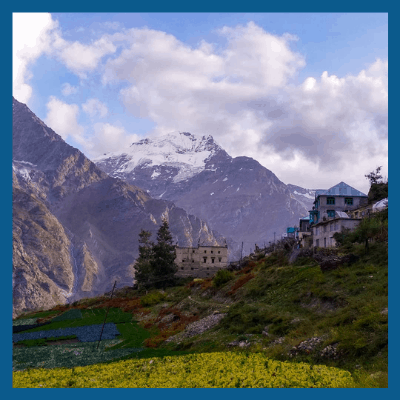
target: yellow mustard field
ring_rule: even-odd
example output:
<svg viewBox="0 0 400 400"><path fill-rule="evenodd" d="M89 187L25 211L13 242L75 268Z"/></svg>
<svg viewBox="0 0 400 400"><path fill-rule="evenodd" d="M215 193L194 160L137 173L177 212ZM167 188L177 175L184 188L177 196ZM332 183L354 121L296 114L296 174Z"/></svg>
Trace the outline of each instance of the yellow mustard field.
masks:
<svg viewBox="0 0 400 400"><path fill-rule="evenodd" d="M325 388L350 387L354 384L350 372L322 365L314 366L304 363L294 363L277 361L266 358L263 354L257 353L243 354L245 353L221 352L219 353L207 353L150 359L128 360L107 364L98 364L70 369L63 368L47 369L35 369L13 372L13 387L18 388L65 388L69 387L80 388L233 388Z"/></svg>

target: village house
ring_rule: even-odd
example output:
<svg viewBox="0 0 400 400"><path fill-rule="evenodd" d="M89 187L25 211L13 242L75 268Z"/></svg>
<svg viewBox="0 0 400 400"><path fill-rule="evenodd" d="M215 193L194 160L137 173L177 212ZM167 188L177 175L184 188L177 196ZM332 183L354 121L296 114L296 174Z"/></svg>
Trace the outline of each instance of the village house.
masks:
<svg viewBox="0 0 400 400"><path fill-rule="evenodd" d="M224 246L208 246L186 247L176 247L176 257L175 262L178 266L178 271L175 275L182 277L186 277L191 276L199 278L205 278L214 275L219 269L226 268L228 264L228 249L226 245Z"/></svg>
<svg viewBox="0 0 400 400"><path fill-rule="evenodd" d="M312 246L312 231L310 225L310 217L308 216L306 217L300 218L299 223L298 238L300 246L304 248L308 248Z"/></svg>
<svg viewBox="0 0 400 400"><path fill-rule="evenodd" d="M345 228L352 230L359 224L361 217L350 218L351 212L367 206L368 202L368 196L343 182L341 182L327 190L316 190L315 199L313 208L310 212L310 217L313 240L313 246L318 247L333 247L337 244L333 237L334 233L341 232Z"/></svg>
<svg viewBox="0 0 400 400"><path fill-rule="evenodd" d="M358 225L361 219L359 218L350 218L345 212L341 211L335 211L335 217L330 217L322 221L317 224L313 225L313 247L336 247L336 242L333 236L336 232L342 232L343 229L347 229L352 230Z"/></svg>
<svg viewBox="0 0 400 400"><path fill-rule="evenodd" d="M388 207L388 198L386 198L372 204L362 206L356 209L349 212L350 217L353 218L364 218L376 212L382 211L384 209Z"/></svg>

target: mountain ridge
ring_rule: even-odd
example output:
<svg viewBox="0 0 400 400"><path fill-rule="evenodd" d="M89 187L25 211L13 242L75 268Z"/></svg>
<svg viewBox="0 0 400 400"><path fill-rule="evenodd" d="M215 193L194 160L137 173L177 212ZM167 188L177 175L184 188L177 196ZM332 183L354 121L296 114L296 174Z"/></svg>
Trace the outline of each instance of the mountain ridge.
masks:
<svg viewBox="0 0 400 400"><path fill-rule="evenodd" d="M13 98L13 212L13 268L15 273L13 283L14 315L26 310L74 301L82 297L94 296L107 290L111 281L118 280L118 287L132 284L134 274L133 265L138 254L138 234L142 228L155 234L163 218L168 218L173 239L185 245L197 244L199 240L216 244L224 239L204 222L167 200L153 198L145 191L138 187L109 176L88 159L83 153L64 142L62 138L47 126L26 106ZM55 277L59 271L63 276L63 288L58 287ZM65 249L62 257L56 237L62 237Z"/></svg>
<svg viewBox="0 0 400 400"><path fill-rule="evenodd" d="M165 135L159 138L145 139L130 145L128 150L99 157L94 160L97 166L110 175L141 187L154 197L171 200L178 206L208 222L211 227L230 239L230 259L241 257L238 252L242 242L254 243L268 242L274 237L274 233L284 233L287 226L298 225L299 218L305 216L311 208L315 192L295 185L286 185L278 179L275 174L250 157L243 156L232 158L210 135L196 136L187 132L173 132L168 139L168 146L164 146L167 139ZM208 154L198 155L195 145L179 146L181 139L187 143L207 143ZM194 168L190 169L190 164L184 161L197 156ZM186 149L182 155L182 148Z"/></svg>

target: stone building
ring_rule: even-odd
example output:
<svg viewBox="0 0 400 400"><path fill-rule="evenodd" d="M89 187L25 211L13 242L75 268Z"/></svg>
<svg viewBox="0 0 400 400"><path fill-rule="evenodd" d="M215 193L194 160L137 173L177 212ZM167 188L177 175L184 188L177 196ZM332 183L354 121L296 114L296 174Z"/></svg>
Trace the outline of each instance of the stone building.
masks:
<svg viewBox="0 0 400 400"><path fill-rule="evenodd" d="M199 246L197 247L176 247L176 257L175 262L178 266L177 276L186 277L191 276L201 278L205 278L214 275L219 269L228 267L228 250L227 246Z"/></svg>
<svg viewBox="0 0 400 400"><path fill-rule="evenodd" d="M310 216L313 241L313 246L318 247L334 247L336 243L333 237L334 233L341 232L343 228L353 230L359 223L362 217L355 214L351 215L352 211L361 209L368 204L368 196L354 188L343 182L341 182L327 190L317 190L315 194L315 199L313 208L310 212Z"/></svg>
<svg viewBox="0 0 400 400"><path fill-rule="evenodd" d="M355 189L343 182L341 182L327 190L317 190L315 194L315 199L313 209L309 211L312 224L316 224L329 218L335 218L335 211L341 211L348 212L368 204L368 196L365 194Z"/></svg>
<svg viewBox="0 0 400 400"><path fill-rule="evenodd" d="M308 217L302 217L304 218L300 218L299 222L298 239L301 247L304 248L309 248L311 247L313 243L312 238L312 231L310 227L310 218Z"/></svg>
<svg viewBox="0 0 400 400"><path fill-rule="evenodd" d="M330 217L312 226L313 232L313 247L336 247L336 242L333 236L336 232L342 232L342 229L348 229L352 230L358 225L361 220L360 218L351 218L344 212L339 211L335 213L335 217Z"/></svg>

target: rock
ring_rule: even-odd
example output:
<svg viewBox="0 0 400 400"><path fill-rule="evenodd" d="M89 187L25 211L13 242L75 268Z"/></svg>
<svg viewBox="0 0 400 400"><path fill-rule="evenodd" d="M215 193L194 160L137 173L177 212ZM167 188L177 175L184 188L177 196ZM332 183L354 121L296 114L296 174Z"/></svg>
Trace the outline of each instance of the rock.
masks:
<svg viewBox="0 0 400 400"><path fill-rule="evenodd" d="M271 325L266 325L268 326L265 326L262 332L262 335L266 336L270 336L269 332L268 334L269 326Z"/></svg>
<svg viewBox="0 0 400 400"><path fill-rule="evenodd" d="M194 322L186 326L185 330L182 332L167 339L166 342L170 342L175 341L179 339L180 340L198 335L212 328L218 324L227 314L219 313L217 314L212 314L200 320Z"/></svg>
<svg viewBox="0 0 400 400"><path fill-rule="evenodd" d="M269 346L272 346L276 345L281 344L285 341L285 337L280 337L278 338L269 344Z"/></svg>
<svg viewBox="0 0 400 400"><path fill-rule="evenodd" d="M336 343L337 344L329 345L326 347L320 352L320 356L324 358L337 359L339 358L339 353L337 349L338 344Z"/></svg>
<svg viewBox="0 0 400 400"><path fill-rule="evenodd" d="M295 356L300 353L304 353L309 354L314 351L316 347L322 343L325 339L325 337L313 337L311 338L301 342L296 346L295 346L289 351L290 356Z"/></svg>

